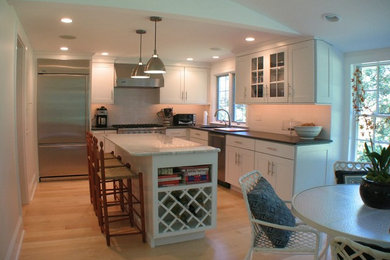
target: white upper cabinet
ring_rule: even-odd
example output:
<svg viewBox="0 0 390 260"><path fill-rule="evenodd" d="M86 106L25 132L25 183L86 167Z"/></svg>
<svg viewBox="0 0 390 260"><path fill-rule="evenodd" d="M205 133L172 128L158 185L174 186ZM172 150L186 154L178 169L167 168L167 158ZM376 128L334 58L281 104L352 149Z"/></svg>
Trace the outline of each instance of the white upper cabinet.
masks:
<svg viewBox="0 0 390 260"><path fill-rule="evenodd" d="M331 103L331 81L332 51L331 46L322 41L312 39L289 45L248 55L242 56L236 58L236 97L237 103L310 103L327 104Z"/></svg>
<svg viewBox="0 0 390 260"><path fill-rule="evenodd" d="M183 101L184 81L184 67L166 66L166 73L164 76L164 87L160 88L160 103L169 103L167 104L174 103L172 104L184 102Z"/></svg>
<svg viewBox="0 0 390 260"><path fill-rule="evenodd" d="M203 68L182 67L176 66L166 66L166 73L164 76L164 87L160 89L160 103L175 104L208 104L208 70Z"/></svg>
<svg viewBox="0 0 390 260"><path fill-rule="evenodd" d="M310 40L291 45L289 49L289 78L290 96L289 101L293 103L310 103L327 104L331 103L331 74L332 54L330 45L320 40Z"/></svg>
<svg viewBox="0 0 390 260"><path fill-rule="evenodd" d="M208 104L208 94L207 96L208 90L208 70L201 68L194 68L186 67L185 70L184 84L185 86L185 102L191 104Z"/></svg>
<svg viewBox="0 0 390 260"><path fill-rule="evenodd" d="M248 76L251 64L251 57L248 55L244 56L241 56L236 58L236 80L235 89L236 87L235 96L235 102L239 104L244 104L249 102L249 91L251 83L250 82L251 78Z"/></svg>
<svg viewBox="0 0 390 260"><path fill-rule="evenodd" d="M91 104L114 104L114 63L108 62L92 62L91 88Z"/></svg>

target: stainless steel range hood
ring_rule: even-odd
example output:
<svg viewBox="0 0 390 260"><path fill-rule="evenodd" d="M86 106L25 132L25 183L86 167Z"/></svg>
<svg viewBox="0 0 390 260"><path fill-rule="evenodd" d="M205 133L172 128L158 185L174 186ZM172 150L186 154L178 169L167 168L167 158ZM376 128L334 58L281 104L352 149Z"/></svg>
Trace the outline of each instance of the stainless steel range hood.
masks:
<svg viewBox="0 0 390 260"><path fill-rule="evenodd" d="M138 87L141 88L159 88L164 86L164 79L162 75L160 74L154 75L150 75L150 78L146 79L142 79L132 78L130 77L132 70L136 65L137 64L132 64L114 63L116 79L115 82L116 83L115 87L120 88Z"/></svg>

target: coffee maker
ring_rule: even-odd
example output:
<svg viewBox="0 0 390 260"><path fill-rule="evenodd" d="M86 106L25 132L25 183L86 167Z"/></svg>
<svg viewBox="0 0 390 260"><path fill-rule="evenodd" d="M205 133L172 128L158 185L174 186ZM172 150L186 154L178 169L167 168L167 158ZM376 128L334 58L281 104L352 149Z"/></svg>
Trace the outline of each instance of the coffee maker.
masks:
<svg viewBox="0 0 390 260"><path fill-rule="evenodd" d="M107 109L103 106L99 107L101 108L97 108L96 113L96 127L107 127L107 122L108 116Z"/></svg>

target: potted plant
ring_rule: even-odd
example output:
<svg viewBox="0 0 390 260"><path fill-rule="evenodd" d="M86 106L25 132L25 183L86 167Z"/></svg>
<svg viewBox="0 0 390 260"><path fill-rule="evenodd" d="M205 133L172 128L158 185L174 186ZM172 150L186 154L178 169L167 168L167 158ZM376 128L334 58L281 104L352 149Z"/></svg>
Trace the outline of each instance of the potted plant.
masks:
<svg viewBox="0 0 390 260"><path fill-rule="evenodd" d="M390 145L386 148L384 147L379 153L369 149L367 143L365 143L365 153L371 163L372 167L367 167L367 175L362 177L362 181L360 187L360 194L362 199L365 204L371 207L383 209L390 209L390 175L389 171L390 167Z"/></svg>
<svg viewBox="0 0 390 260"><path fill-rule="evenodd" d="M364 153L366 157L371 163L371 167L366 168L367 174L362 177L362 181L360 187L360 194L362 199L365 204L371 207L385 209L390 209L390 146L381 148L375 147L371 134L377 127L371 116L373 112L369 110L371 106L365 102L365 92L361 80L362 72L358 69L356 69L352 81L354 83L352 87L353 91L352 95L353 99L353 108L355 113L356 119L359 123L359 128L364 129L363 136L365 132L368 134L371 150L365 141L364 146L365 148ZM389 117L384 120L388 121Z"/></svg>

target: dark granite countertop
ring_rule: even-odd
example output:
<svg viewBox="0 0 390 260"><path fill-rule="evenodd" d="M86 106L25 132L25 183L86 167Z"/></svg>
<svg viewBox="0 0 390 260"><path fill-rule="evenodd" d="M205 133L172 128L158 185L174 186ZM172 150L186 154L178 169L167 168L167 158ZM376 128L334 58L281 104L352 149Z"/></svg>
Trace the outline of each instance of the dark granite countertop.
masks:
<svg viewBox="0 0 390 260"><path fill-rule="evenodd" d="M110 130L116 130L118 129L111 126L107 126L109 127L91 127L92 132L93 131L97 131Z"/></svg>
<svg viewBox="0 0 390 260"><path fill-rule="evenodd" d="M317 138L313 139L302 139L298 136L293 136L281 134L272 133L268 132L256 131L231 132L222 131L217 128L202 128L199 126L190 127L192 128L205 131L210 131L218 133L223 133L236 136L250 138L267 141L282 143L286 144L299 145L307 145L320 144L331 143L333 140Z"/></svg>

